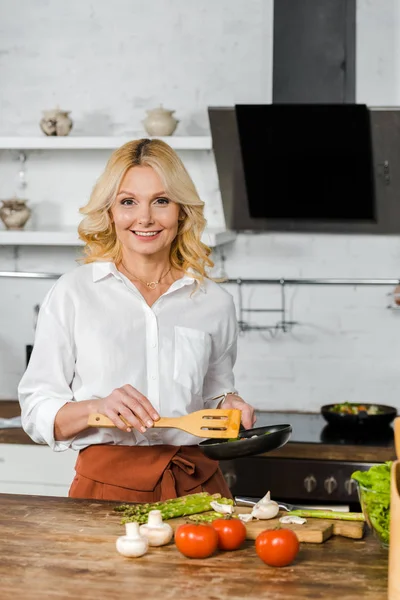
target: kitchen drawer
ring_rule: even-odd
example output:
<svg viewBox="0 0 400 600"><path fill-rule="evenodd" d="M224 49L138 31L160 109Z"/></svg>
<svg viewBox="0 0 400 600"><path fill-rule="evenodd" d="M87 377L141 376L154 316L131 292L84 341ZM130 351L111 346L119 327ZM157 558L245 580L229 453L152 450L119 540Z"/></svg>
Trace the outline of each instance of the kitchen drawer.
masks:
<svg viewBox="0 0 400 600"><path fill-rule="evenodd" d="M69 486L75 474L74 467L77 457L77 452L70 450L62 452L54 452L48 446L34 445L2 444L0 447L0 486L7 483L35 484L55 486Z"/></svg>

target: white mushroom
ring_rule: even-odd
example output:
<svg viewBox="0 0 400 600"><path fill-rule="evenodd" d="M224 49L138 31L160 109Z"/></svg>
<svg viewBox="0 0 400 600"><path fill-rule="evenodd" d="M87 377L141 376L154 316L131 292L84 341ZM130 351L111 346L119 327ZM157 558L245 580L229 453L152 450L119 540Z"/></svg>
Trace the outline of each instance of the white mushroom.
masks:
<svg viewBox="0 0 400 600"><path fill-rule="evenodd" d="M167 523L163 523L161 512L160 510L151 510L148 515L148 519L147 524L140 525L140 533L147 539L150 546L162 546L168 544L172 538L173 534L173 528Z"/></svg>
<svg viewBox="0 0 400 600"><path fill-rule="evenodd" d="M126 531L126 535L118 537L116 541L116 547L118 552L124 556L130 558L143 556L148 551L148 540L140 535L138 522L131 522L125 524Z"/></svg>

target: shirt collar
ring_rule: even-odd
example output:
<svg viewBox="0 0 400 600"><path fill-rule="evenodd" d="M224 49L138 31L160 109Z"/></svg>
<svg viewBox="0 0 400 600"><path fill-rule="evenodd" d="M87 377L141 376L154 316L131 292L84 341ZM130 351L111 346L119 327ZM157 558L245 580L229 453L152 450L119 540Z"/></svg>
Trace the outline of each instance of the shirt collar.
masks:
<svg viewBox="0 0 400 600"><path fill-rule="evenodd" d="M92 263L92 267L93 281L96 282L101 280L111 274L117 275L118 271L116 268L114 263L110 262L103 261L100 261Z"/></svg>
<svg viewBox="0 0 400 600"><path fill-rule="evenodd" d="M114 275L116 278L120 279L120 273L113 262L99 261L93 263L93 281L97 282L105 278L110 275ZM193 273L193 269L190 268L186 274L181 278L174 282L169 289L172 291L184 286L185 285L190 285L194 284L197 280L189 273ZM200 286L200 291L206 292L204 282Z"/></svg>

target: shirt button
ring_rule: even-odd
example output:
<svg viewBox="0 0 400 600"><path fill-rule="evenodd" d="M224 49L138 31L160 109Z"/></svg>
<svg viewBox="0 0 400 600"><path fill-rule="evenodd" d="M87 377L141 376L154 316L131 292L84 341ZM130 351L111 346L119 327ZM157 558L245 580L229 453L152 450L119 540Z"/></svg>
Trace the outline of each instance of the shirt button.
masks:
<svg viewBox="0 0 400 600"><path fill-rule="evenodd" d="M153 348L156 348L157 347L157 343L155 341L152 345Z"/></svg>
<svg viewBox="0 0 400 600"><path fill-rule="evenodd" d="M157 378L156 375L152 375L151 379L152 377L152 380L155 380Z"/></svg>

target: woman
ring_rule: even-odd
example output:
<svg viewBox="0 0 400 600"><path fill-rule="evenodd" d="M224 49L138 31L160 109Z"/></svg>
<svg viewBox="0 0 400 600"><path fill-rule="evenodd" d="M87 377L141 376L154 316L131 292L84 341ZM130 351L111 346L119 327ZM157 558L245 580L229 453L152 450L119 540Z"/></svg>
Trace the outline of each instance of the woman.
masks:
<svg viewBox="0 0 400 600"><path fill-rule="evenodd" d="M232 369L236 358L237 324L232 297L205 274L212 265L209 248L200 241L205 224L202 202L183 164L175 152L163 141L143 139L127 143L113 153L86 206L80 210L85 215L79 227L79 235L86 245L85 264L62 276L46 296L39 315L34 347L28 367L18 387L23 427L35 442L49 444L56 452L71 448L79 451L75 477L69 492L70 496L125 501L150 502L204 490L231 495L216 462L205 457L197 446L199 439L180 430L152 427L159 417L177 417L200 409L220 407L241 409L243 426L249 428L254 424L254 409L236 394ZM110 418L116 428L88 428L88 416L93 413L100 413Z"/></svg>

